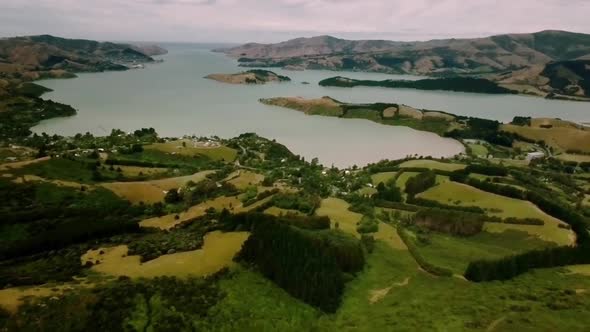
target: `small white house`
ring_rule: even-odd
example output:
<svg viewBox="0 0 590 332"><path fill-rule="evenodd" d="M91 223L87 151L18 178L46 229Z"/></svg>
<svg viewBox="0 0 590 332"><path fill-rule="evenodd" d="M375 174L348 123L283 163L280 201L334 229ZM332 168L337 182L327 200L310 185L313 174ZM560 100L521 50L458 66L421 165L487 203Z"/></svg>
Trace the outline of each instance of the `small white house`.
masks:
<svg viewBox="0 0 590 332"><path fill-rule="evenodd" d="M538 151L534 152L527 153L526 158L526 160L530 161L536 159L543 158L545 157L545 153Z"/></svg>

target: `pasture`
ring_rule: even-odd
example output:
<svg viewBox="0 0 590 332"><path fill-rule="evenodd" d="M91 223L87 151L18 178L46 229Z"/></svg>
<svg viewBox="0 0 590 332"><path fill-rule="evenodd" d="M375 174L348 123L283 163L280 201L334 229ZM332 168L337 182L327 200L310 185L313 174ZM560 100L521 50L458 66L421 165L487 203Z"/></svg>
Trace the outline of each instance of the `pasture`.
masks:
<svg viewBox="0 0 590 332"><path fill-rule="evenodd" d="M146 146L145 149L152 150L156 150L167 153L172 153L187 156L204 156L215 161L220 161L233 162L237 156L237 151L231 148L222 145L218 145L218 143L211 143L208 147L206 142L195 142L190 139L181 139L179 140L171 141L164 143L157 143Z"/></svg>
<svg viewBox="0 0 590 332"><path fill-rule="evenodd" d="M329 217L331 221L331 228L336 228L335 224L338 223L338 229L353 235L360 239L360 235L357 231L357 224L362 220L362 215L358 213L349 210L350 205L346 201L336 198L328 198L321 201L321 206L316 211L316 215ZM398 250L407 250L407 248L403 242L399 237L394 227L390 225L380 222L378 226L378 231L373 234L375 240L379 240Z"/></svg>
<svg viewBox="0 0 590 332"><path fill-rule="evenodd" d="M419 252L429 263L450 269L456 274L462 275L471 261L483 259L498 259L507 256L535 249L540 249L556 245L552 242L546 242L536 237L532 237L527 232L512 230L507 230L501 233L483 232L470 237L460 237L439 233L433 232L427 235L428 243L421 243L415 240L416 244L416 248Z"/></svg>
<svg viewBox="0 0 590 332"><path fill-rule="evenodd" d="M374 185L377 185L382 182L386 183L397 175L397 172L380 172L382 173L377 173L372 175L371 178Z"/></svg>
<svg viewBox="0 0 590 332"><path fill-rule="evenodd" d="M590 152L590 130L581 130L575 127L556 124L552 122L553 127L547 128L522 126L507 124L501 125L501 130L512 133L515 133L523 137L536 141L543 141L550 146L559 151L574 150L579 150L585 152Z"/></svg>
<svg viewBox="0 0 590 332"><path fill-rule="evenodd" d="M401 168L424 168L440 170L447 171L451 171L462 170L467 166L463 164L440 162L440 161L424 159L418 159L416 160L410 160L403 163L398 166Z"/></svg>
<svg viewBox="0 0 590 332"><path fill-rule="evenodd" d="M162 202L165 196L165 192L175 188L179 188L186 184L188 181L198 182L203 180L210 174L214 173L214 171L202 171L192 175L156 180L136 182L124 182L102 183L101 186L112 191L119 196L135 204L142 202L147 203L153 203Z"/></svg>
<svg viewBox="0 0 590 332"><path fill-rule="evenodd" d="M179 213L169 214L164 216L147 219L140 222L140 227L147 227L158 228L164 230L168 230L186 221L203 216L209 208L212 208L219 211L225 208L232 210L232 212L236 212L235 209L242 207L242 203L236 196L228 197L222 196L191 207L187 210Z"/></svg>
<svg viewBox="0 0 590 332"><path fill-rule="evenodd" d="M202 249L191 251L165 255L144 263L140 263L140 256L127 256L128 248L124 245L107 248L101 248L89 251L81 257L81 264L88 262L93 262L92 271L114 276L127 276L133 278L152 278L160 276L170 276L181 277L210 275L225 267L232 266L234 255L240 250L243 243L249 236L249 232L240 232L224 233L217 231L205 235Z"/></svg>
<svg viewBox="0 0 590 332"><path fill-rule="evenodd" d="M533 204L527 201L510 198L490 193L462 184L449 181L436 186L418 195L418 197L437 201L446 204L462 206L477 206L486 210L489 215L496 216L504 218L508 217L523 218L536 218L544 221L545 225L541 226L537 225L519 225L495 223L486 223L485 230L496 233L501 233L507 230L518 230L526 232L543 240L554 242L560 245L566 245L574 243L574 236L572 231L557 227L563 222L546 214Z"/></svg>

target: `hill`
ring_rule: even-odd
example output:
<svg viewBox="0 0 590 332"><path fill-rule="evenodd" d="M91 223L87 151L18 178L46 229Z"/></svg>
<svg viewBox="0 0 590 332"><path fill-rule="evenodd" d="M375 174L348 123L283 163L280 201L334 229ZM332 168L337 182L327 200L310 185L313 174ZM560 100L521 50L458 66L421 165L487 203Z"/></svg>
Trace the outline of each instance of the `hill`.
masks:
<svg viewBox="0 0 590 332"><path fill-rule="evenodd" d="M520 70L503 73L492 79L498 82L501 86L521 92L531 94L546 96L547 98L562 99L587 100L590 98L590 60L572 60L551 62L545 65L540 65L534 66Z"/></svg>
<svg viewBox="0 0 590 332"><path fill-rule="evenodd" d="M67 39L46 35L32 36L0 39L0 78L32 80L47 77L71 77L73 72L95 72L109 70L127 70L131 64L154 62L153 58L146 54L162 53L162 50L144 46L138 47L133 45L78 39Z"/></svg>
<svg viewBox="0 0 590 332"><path fill-rule="evenodd" d="M275 44L263 44L251 43L228 49L218 50L238 59L245 66L264 66L277 67L294 66L311 69L354 70L409 74L431 75L498 72L521 69L533 65L546 64L550 62L580 59L587 59L590 55L590 35L561 31L544 31L530 34L510 34L471 39L449 39L418 42L402 42L379 40L347 40L326 36L321 36L310 38L299 38Z"/></svg>
<svg viewBox="0 0 590 332"><path fill-rule="evenodd" d="M224 83L235 84L265 84L269 82L287 82L292 80L286 76L279 75L271 71L263 70L250 70L244 72L232 74L211 74L206 76L205 78L210 79Z"/></svg>

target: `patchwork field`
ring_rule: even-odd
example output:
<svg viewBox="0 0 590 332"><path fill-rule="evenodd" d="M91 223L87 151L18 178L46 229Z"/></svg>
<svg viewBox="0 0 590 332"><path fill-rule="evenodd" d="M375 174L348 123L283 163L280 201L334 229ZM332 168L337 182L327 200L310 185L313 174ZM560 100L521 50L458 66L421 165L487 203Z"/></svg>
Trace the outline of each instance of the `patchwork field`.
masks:
<svg viewBox="0 0 590 332"><path fill-rule="evenodd" d="M335 228L335 224L338 223L338 228L345 232L360 238L360 234L356 231L357 225L362 218L362 215L348 210L350 205L344 200L336 198L327 198L322 201L320 207L315 211L316 215L329 217L332 222L331 224L331 228Z"/></svg>
<svg viewBox="0 0 590 332"><path fill-rule="evenodd" d="M556 158L564 161L583 162L590 162L590 155L570 154L564 153L566 154L561 154L556 156Z"/></svg>
<svg viewBox="0 0 590 332"><path fill-rule="evenodd" d="M153 260L140 264L140 256L127 256L128 249L125 245L88 251L81 258L81 263L93 262L92 271L115 276L127 276L132 278L166 276L186 277L191 276L203 276L212 274L223 268L234 264L232 260L235 254L240 250L243 243L249 236L249 232L241 232L223 233L217 231L206 234L202 249L160 256Z"/></svg>
<svg viewBox="0 0 590 332"><path fill-rule="evenodd" d="M507 230L501 233L483 232L470 237L459 237L433 232L428 235L429 242L426 244L417 243L416 247L422 256L430 263L439 266L451 269L455 274L463 275L469 263L476 260L485 259L497 259L514 254L536 249L540 249L555 245L553 242L547 242L535 237L530 236L527 232L512 230Z"/></svg>
<svg viewBox="0 0 590 332"><path fill-rule="evenodd" d="M141 202L148 203L154 203L163 201L166 191L172 189L181 187L189 181L198 182L204 180L207 175L214 173L214 171L202 171L188 176L176 177L150 181L134 182L121 182L107 183L99 184L103 187L112 191L119 196L133 203L137 203Z"/></svg>
<svg viewBox="0 0 590 332"><path fill-rule="evenodd" d="M371 176L373 184L376 185L377 185L382 182L385 183L389 182L388 181L396 176L397 172L381 172L383 173L378 173L374 174Z"/></svg>
<svg viewBox="0 0 590 332"><path fill-rule="evenodd" d="M49 157L42 157L44 158L40 158L31 160L17 162L7 163L0 164L0 172L8 171L21 168L26 166L40 162L49 160L51 158Z"/></svg>
<svg viewBox="0 0 590 332"><path fill-rule="evenodd" d="M157 150L168 153L173 153L188 156L205 156L213 160L220 160L228 162L234 161L237 156L237 151L228 147L219 145L216 143L209 143L208 146L206 142L195 142L190 139L180 139L182 140L171 141L164 143L157 143L146 146L145 149Z"/></svg>
<svg viewBox="0 0 590 332"><path fill-rule="evenodd" d="M533 236L536 236L545 241L550 241L562 245L572 244L575 239L572 231L557 227L563 222L546 214L533 204L527 201L514 199L490 193L462 184L448 181L436 186L418 195L423 198L438 201L445 204L452 204L462 206L478 206L487 210L489 215L501 217L532 218L542 219L546 224L542 226L534 225L518 225L495 223L487 223L484 229L490 232L501 233L507 230L517 230L526 232Z"/></svg>
<svg viewBox="0 0 590 332"><path fill-rule="evenodd" d="M406 182L411 178L419 174L418 172L404 172L397 178L396 182L396 186L403 192L404 189L406 185Z"/></svg>
<svg viewBox="0 0 590 332"><path fill-rule="evenodd" d="M168 169L164 168L156 168L158 167L152 168L148 167L128 166L117 166L117 168L120 168L124 176L130 176L132 177L144 175L147 176L152 176L162 174L168 172Z"/></svg>
<svg viewBox="0 0 590 332"><path fill-rule="evenodd" d="M13 180L15 183L34 182L47 182L55 184L59 186L69 187L74 188L79 188L83 186L89 187L88 186L88 185L83 184L71 181L57 180L48 180L38 176L32 175L23 175L18 177ZM90 186L91 189L93 187L91 186Z"/></svg>
<svg viewBox="0 0 590 332"><path fill-rule="evenodd" d="M54 285L50 284L31 287L16 287L0 289L0 307L4 308L11 312L15 312L18 308L27 298L40 297L59 296L72 290L82 287L89 288L93 286L93 283L80 282L67 284L58 284Z"/></svg>
<svg viewBox="0 0 590 332"><path fill-rule="evenodd" d="M558 125L552 122L553 127L549 128L543 128L535 126L520 126L508 124L504 124L501 128L503 131L515 133L529 139L537 141L543 141L550 146L561 151L572 150L579 150L585 152L590 152L590 130L581 130L570 125Z"/></svg>
<svg viewBox="0 0 590 332"><path fill-rule="evenodd" d="M264 180L264 176L260 174L249 171L239 170L228 176L226 180L230 183L237 187L238 189L243 190L250 186L256 186L260 184Z"/></svg>
<svg viewBox="0 0 590 332"><path fill-rule="evenodd" d="M446 163L434 160L422 159L424 160L413 160L407 161L401 164L400 163L400 168L425 168L441 170L446 171L452 171L464 169L467 166L462 164Z"/></svg>
<svg viewBox="0 0 590 332"><path fill-rule="evenodd" d="M329 198L322 200L321 206L316 211L316 215L329 217L332 222L331 228L335 228L335 223L338 222L338 228L345 232L353 235L359 239L361 235L356 230L358 224L362 218L362 215L348 210L350 206L346 201L336 198ZM403 242L399 237L394 227L384 223L379 223L378 231L373 234L374 238L388 244L391 247L398 250L407 250L407 248Z"/></svg>
<svg viewBox="0 0 590 332"><path fill-rule="evenodd" d="M469 149L470 148L473 155L478 156L484 157L488 155L488 150L484 145L478 144L468 144Z"/></svg>
<svg viewBox="0 0 590 332"><path fill-rule="evenodd" d="M168 230L186 221L200 217L205 215L207 209L212 208L217 210L221 210L224 208L235 210L242 206L242 202L235 196L229 197L222 196L191 207L186 211L178 213L166 215L161 217L156 217L144 220L140 222L140 227L148 227L159 228L163 230Z"/></svg>
<svg viewBox="0 0 590 332"><path fill-rule="evenodd" d="M264 213L276 216L287 215L292 215L303 216L304 214L298 210L284 209L273 206L265 210Z"/></svg>
<svg viewBox="0 0 590 332"><path fill-rule="evenodd" d="M144 220L140 222L140 227L147 227L158 228L164 230L168 230L186 221L200 217L204 215L208 209L212 208L217 211L221 211L225 208L234 213L246 212L255 209L271 200L272 195L246 207L243 207L243 203L235 196L228 197L222 196L191 207L186 211L165 215L160 217L156 217Z"/></svg>

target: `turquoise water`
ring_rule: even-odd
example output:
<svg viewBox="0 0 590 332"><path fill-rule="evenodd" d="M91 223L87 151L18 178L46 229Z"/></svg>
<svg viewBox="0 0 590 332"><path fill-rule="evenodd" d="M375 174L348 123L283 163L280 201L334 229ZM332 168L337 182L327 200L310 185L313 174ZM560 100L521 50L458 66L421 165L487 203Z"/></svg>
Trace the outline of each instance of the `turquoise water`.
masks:
<svg viewBox="0 0 590 332"><path fill-rule="evenodd" d="M43 97L72 105L80 112L74 117L47 120L35 127L33 131L71 135L82 132L104 135L116 127L128 131L143 127L155 127L161 136L204 135L217 135L223 137L232 137L245 132L255 132L265 137L274 138L307 159L318 157L323 164L341 167L365 164L387 158L394 159L416 154L436 157L451 156L462 151L463 147L456 141L404 127L383 126L369 121L310 116L294 111L260 104L257 99L281 96L321 97L327 95L346 102L398 102L422 108L437 109L457 114L478 116L506 121L517 115L550 116L579 121L590 121L590 104L544 100L539 98L420 91L404 89L362 88L347 89L318 87L317 82L338 73L327 71L274 71L292 78L293 82L252 86L225 84L202 78L209 73L232 73L240 71L236 61L197 45L168 45L170 53L163 57L164 63L149 65L146 69L123 72L80 74L78 78L69 80L47 80L40 83L54 90ZM411 79L415 77L367 73L345 73L348 77L372 79L400 78ZM312 83L304 86L303 81Z"/></svg>

